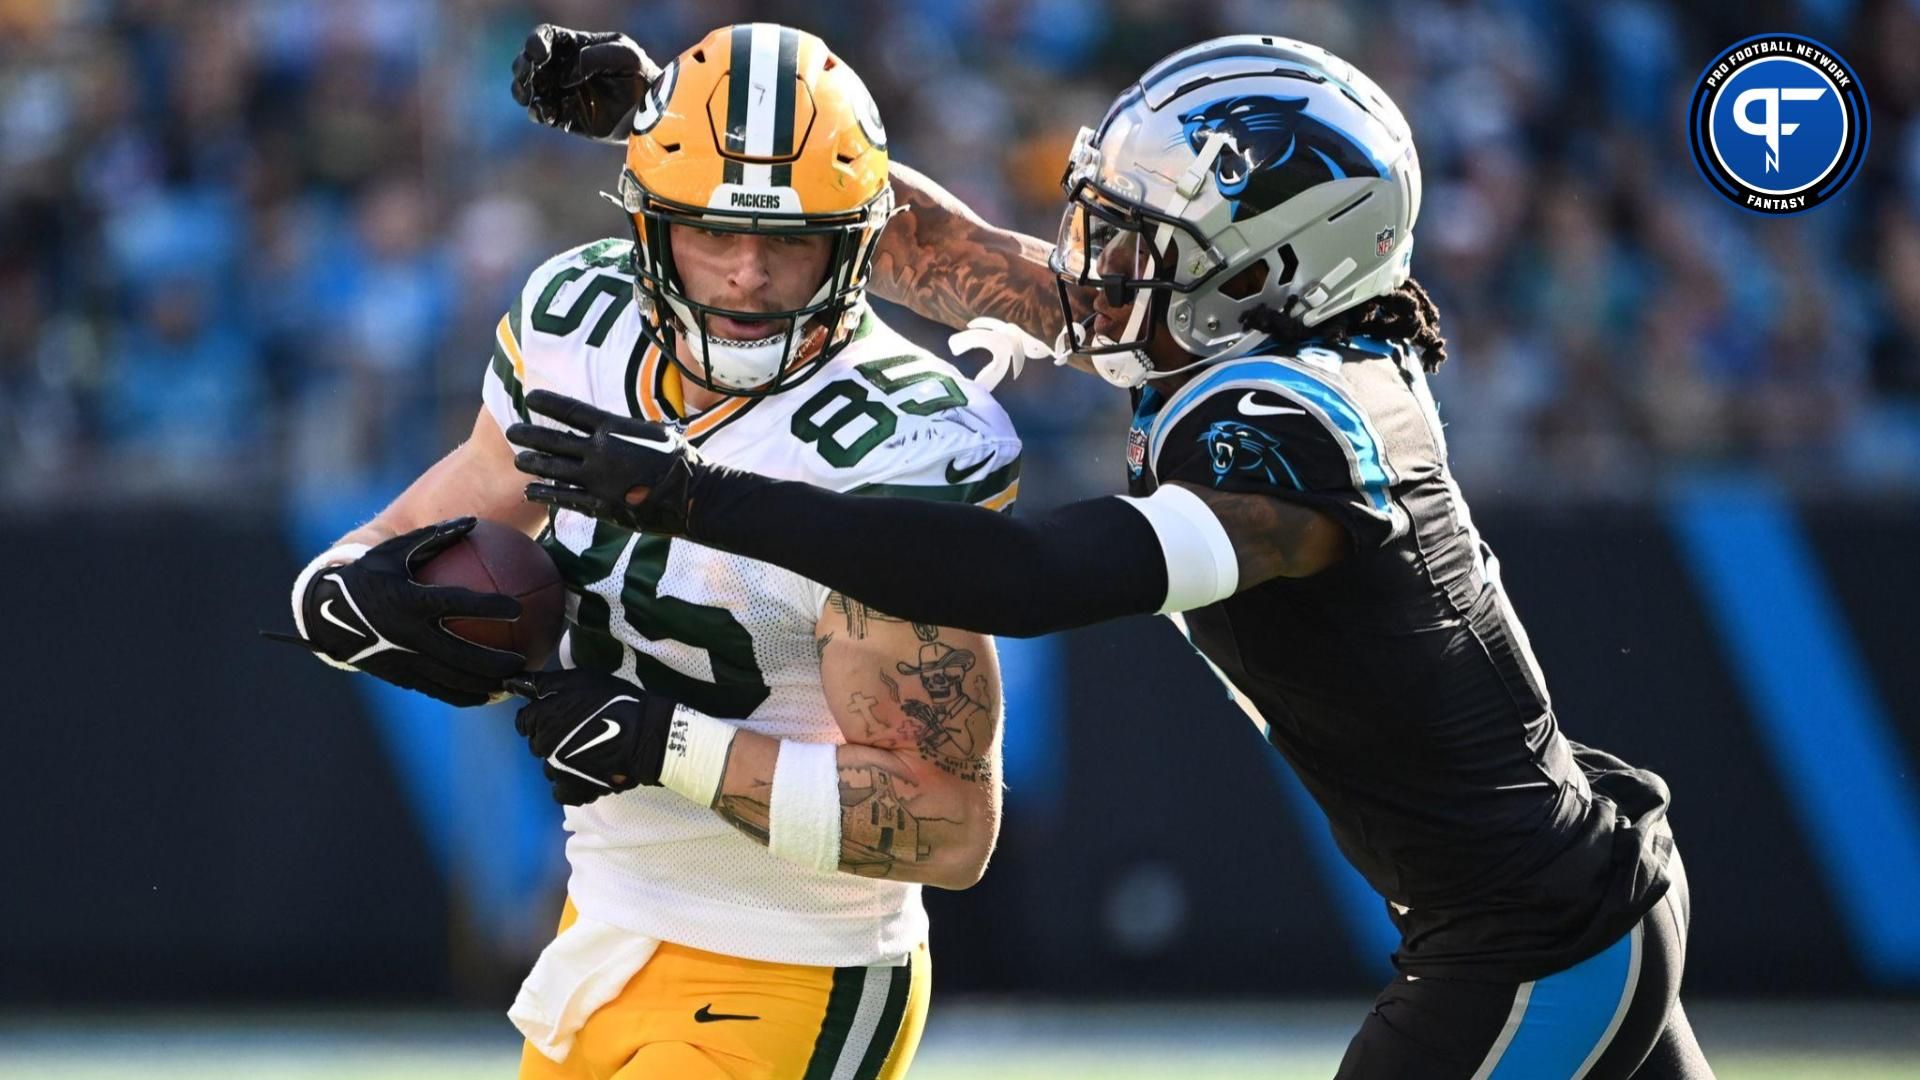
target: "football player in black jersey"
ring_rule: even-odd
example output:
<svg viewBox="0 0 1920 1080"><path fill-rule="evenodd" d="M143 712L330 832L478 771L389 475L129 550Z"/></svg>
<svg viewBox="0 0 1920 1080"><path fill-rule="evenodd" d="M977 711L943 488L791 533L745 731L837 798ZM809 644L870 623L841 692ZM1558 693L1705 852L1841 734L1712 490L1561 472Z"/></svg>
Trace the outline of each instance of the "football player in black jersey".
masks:
<svg viewBox="0 0 1920 1080"><path fill-rule="evenodd" d="M530 498L783 565L887 612L988 633L1034 635L1136 612L1174 613L1325 810L1340 848L1381 895L1402 935L1395 979L1378 997L1341 1063L1339 1078L1710 1078L1678 998L1689 914L1685 876L1666 818L1668 791L1660 777L1570 740L1559 730L1539 668L1449 468L1428 377L1447 355L1434 306L1408 274L1421 173L1402 113L1370 79L1321 49L1278 37L1246 36L1213 40L1168 56L1117 99L1097 128L1081 132L1065 178L1068 200L1050 267L1068 328L1061 350L1133 394L1136 410L1127 438L1130 496L1087 500L1023 521L954 504L850 496L721 469L646 425L536 391L527 407L578 432L514 425ZM1030 251L927 189L907 239L931 253L913 269L879 262L877 291L955 325L985 314L1033 327L1031 269L981 252ZM985 265L999 276L958 304L929 296L928 267L961 275ZM570 126L552 105L543 121Z"/></svg>

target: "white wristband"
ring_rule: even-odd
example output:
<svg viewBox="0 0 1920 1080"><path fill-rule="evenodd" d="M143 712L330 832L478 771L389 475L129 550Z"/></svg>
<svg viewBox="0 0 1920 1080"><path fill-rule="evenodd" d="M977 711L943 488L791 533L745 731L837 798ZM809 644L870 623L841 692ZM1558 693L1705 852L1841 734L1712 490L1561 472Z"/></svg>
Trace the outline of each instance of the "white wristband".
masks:
<svg viewBox="0 0 1920 1080"><path fill-rule="evenodd" d="M291 596L293 618L299 637L311 641L304 622L304 598L313 578L326 569L355 561L371 549L363 543L344 543L329 549L314 558L296 578ZM314 656L331 666L350 671L359 669L315 651Z"/></svg>
<svg viewBox="0 0 1920 1080"><path fill-rule="evenodd" d="M836 745L831 743L805 743L784 739L780 744L770 796L769 849L775 856L829 873L838 870L841 859L841 812Z"/></svg>
<svg viewBox="0 0 1920 1080"><path fill-rule="evenodd" d="M1159 541L1167 569L1168 593L1160 613L1178 612L1206 606L1235 594L1238 588L1238 562L1231 541L1218 519L1199 496L1178 485L1163 484L1148 498L1118 497L1146 517Z"/></svg>
<svg viewBox="0 0 1920 1080"><path fill-rule="evenodd" d="M660 784L705 808L712 805L719 789L732 742L737 732L736 727L683 705L675 706L660 775Z"/></svg>

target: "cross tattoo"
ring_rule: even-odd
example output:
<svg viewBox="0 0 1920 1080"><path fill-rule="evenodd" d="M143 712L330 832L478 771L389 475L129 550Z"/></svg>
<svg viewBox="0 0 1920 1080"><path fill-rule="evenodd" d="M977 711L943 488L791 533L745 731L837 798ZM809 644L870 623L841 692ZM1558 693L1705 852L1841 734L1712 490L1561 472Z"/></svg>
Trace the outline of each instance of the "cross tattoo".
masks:
<svg viewBox="0 0 1920 1080"><path fill-rule="evenodd" d="M851 698L849 707L854 714L861 717L866 725L866 736L872 739L886 727L876 716L873 709L878 703L877 699L862 692L856 691Z"/></svg>

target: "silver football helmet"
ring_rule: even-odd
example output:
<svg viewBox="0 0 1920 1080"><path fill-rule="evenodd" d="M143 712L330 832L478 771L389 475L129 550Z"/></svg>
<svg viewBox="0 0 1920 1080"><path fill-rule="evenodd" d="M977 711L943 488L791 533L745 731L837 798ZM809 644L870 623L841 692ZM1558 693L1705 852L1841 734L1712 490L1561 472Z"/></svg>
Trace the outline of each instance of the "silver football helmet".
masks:
<svg viewBox="0 0 1920 1080"><path fill-rule="evenodd" d="M1244 327L1241 316L1264 304L1310 327L1406 282L1422 185L1417 156L1402 112L1371 79L1319 47L1275 36L1242 35L1214 39L1165 57L1116 100L1097 129L1081 129L1062 182L1069 197L1050 264L1058 277L1072 351L1086 353L1106 380L1131 389L1170 371L1155 371L1143 348L1159 324L1197 361L1181 370L1246 353L1266 337ZM1076 325L1068 293L1072 285L1096 289L1095 314Z"/></svg>

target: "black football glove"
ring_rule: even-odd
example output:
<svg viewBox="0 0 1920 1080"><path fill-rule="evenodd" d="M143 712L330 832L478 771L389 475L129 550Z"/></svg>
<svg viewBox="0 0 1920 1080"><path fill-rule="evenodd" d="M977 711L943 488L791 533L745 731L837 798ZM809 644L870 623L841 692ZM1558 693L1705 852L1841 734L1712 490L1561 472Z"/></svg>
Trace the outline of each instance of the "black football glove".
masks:
<svg viewBox="0 0 1920 1080"><path fill-rule="evenodd" d="M525 404L529 411L561 422L574 432L524 422L508 426L505 438L523 449L514 457L517 469L550 482L528 484L525 494L530 501L583 513L626 529L687 536L694 484L709 467L677 431L662 424L615 415L581 401L540 389L526 395Z"/></svg>
<svg viewBox="0 0 1920 1080"><path fill-rule="evenodd" d="M543 23L530 33L512 67L512 95L534 121L565 131L603 141L623 141L622 121L630 115L660 70L634 41L623 34L582 32Z"/></svg>
<svg viewBox="0 0 1920 1080"><path fill-rule="evenodd" d="M596 671L577 669L523 675L509 681L508 686L531 700L517 713L516 730L527 739L531 753L541 759L555 801L567 805L586 805L603 796L641 786L659 786L675 704L614 675Z"/></svg>
<svg viewBox="0 0 1920 1080"><path fill-rule="evenodd" d="M354 561L314 573L297 601L304 644L337 666L363 671L406 689L419 691L456 706L480 705L502 690L504 679L525 669L525 656L467 642L446 630L442 621L449 618L512 619L519 616L521 603L512 597L449 587L422 585L413 579L412 572L474 528L475 518L467 517L431 525L384 541Z"/></svg>

